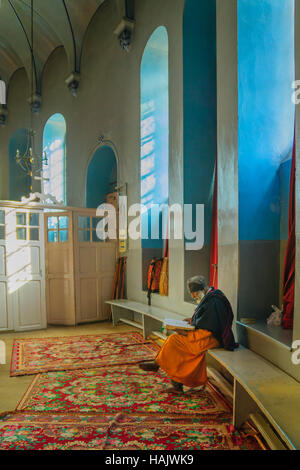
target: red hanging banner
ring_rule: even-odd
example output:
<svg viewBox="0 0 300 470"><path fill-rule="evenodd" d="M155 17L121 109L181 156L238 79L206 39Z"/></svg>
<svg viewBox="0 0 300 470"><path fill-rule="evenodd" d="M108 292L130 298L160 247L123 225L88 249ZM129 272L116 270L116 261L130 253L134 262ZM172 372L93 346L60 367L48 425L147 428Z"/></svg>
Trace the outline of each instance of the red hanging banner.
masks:
<svg viewBox="0 0 300 470"><path fill-rule="evenodd" d="M290 185L289 215L288 237L288 241L285 255L283 277L283 318L282 325L284 329L293 329L294 303L295 279L295 200L295 183L296 153L295 136L294 141L292 161Z"/></svg>

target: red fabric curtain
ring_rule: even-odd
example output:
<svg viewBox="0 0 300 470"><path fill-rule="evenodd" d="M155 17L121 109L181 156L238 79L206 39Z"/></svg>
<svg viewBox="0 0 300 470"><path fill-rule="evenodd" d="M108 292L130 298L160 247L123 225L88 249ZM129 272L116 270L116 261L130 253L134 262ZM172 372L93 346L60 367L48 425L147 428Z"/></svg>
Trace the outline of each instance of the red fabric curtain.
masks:
<svg viewBox="0 0 300 470"><path fill-rule="evenodd" d="M288 240L285 256L283 278L283 320L282 325L284 329L293 329L294 302L295 278L295 200L295 166L296 168L295 159L295 137L294 139L290 185L289 215Z"/></svg>
<svg viewBox="0 0 300 470"><path fill-rule="evenodd" d="M216 156L215 170L215 174L214 189L213 198L212 219L211 240L210 255L210 285L217 289L218 285L218 179L217 160Z"/></svg>

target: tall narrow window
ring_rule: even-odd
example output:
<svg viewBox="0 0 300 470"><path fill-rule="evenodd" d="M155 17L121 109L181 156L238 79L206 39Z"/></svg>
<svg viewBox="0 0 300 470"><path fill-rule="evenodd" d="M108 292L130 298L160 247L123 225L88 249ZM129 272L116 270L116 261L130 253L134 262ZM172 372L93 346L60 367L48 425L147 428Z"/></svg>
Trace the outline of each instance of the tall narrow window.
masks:
<svg viewBox="0 0 300 470"><path fill-rule="evenodd" d="M43 150L47 156L47 163L43 163L43 187L44 193L49 194L56 197L57 200L66 203L66 186L65 182L66 150L66 123L64 117L60 114L54 114L47 122L44 129L43 142Z"/></svg>
<svg viewBox="0 0 300 470"><path fill-rule="evenodd" d="M143 272L144 276L143 285L145 287L147 267L153 257L162 257L164 247L163 232L167 227L162 228L158 217L151 221L150 208L152 204L167 204L169 195L169 82L168 59L168 35L165 27L161 26L154 31L145 48L141 65L141 184L141 203L147 207L148 212L142 215L141 221L142 241ZM154 229L158 229L159 236L154 239L151 235L151 222Z"/></svg>

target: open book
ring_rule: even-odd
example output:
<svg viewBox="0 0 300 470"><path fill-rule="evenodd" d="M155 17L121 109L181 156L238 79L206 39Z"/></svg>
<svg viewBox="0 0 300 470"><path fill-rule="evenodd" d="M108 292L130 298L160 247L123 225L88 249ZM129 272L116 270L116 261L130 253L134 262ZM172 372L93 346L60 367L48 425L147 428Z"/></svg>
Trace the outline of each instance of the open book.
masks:
<svg viewBox="0 0 300 470"><path fill-rule="evenodd" d="M175 330L179 329L186 330L195 330L195 327L189 324L188 322L179 320L171 319L165 319L164 322L165 328L169 330Z"/></svg>

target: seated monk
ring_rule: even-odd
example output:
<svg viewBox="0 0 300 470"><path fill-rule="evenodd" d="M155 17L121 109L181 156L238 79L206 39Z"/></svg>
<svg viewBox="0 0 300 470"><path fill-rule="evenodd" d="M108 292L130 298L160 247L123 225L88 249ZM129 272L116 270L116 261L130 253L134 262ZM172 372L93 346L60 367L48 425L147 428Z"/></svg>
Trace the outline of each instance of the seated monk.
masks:
<svg viewBox="0 0 300 470"><path fill-rule="evenodd" d="M198 387L205 384L207 380L206 361L206 351L213 348L221 347L233 351L237 346L232 331L233 313L230 303L224 294L220 290L216 290L212 287L208 287L204 276L196 276L188 280L188 289L192 297L198 304L196 309L192 318L185 319L186 321L196 328L193 331L177 330L177 334L173 334L168 337L154 361L140 363L140 369L147 371L158 371L160 367L165 371L171 380L172 387L166 391L170 392L181 393L184 385L191 388Z"/></svg>

